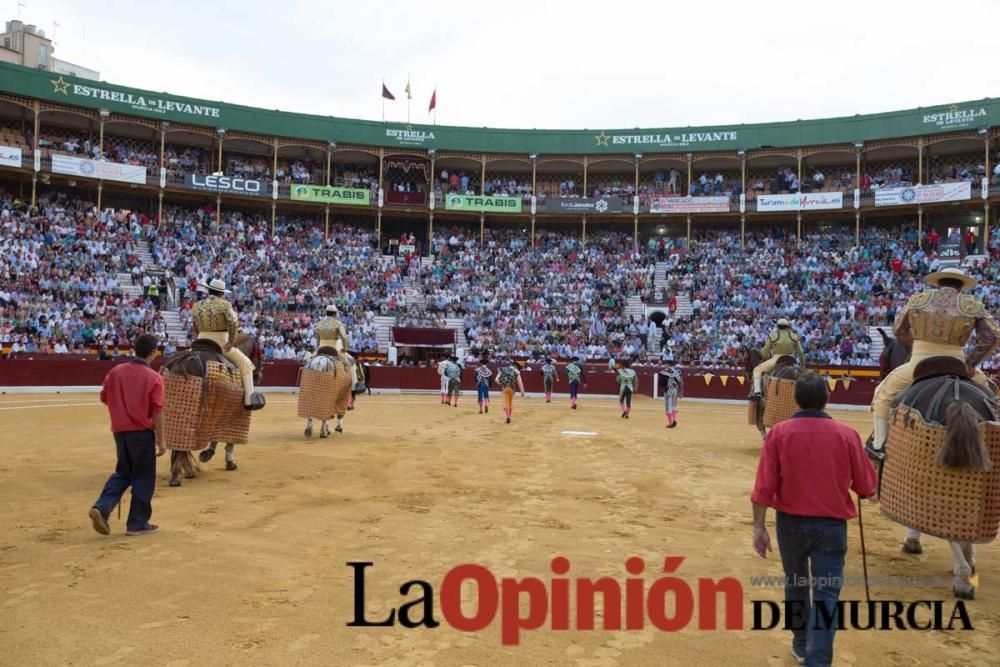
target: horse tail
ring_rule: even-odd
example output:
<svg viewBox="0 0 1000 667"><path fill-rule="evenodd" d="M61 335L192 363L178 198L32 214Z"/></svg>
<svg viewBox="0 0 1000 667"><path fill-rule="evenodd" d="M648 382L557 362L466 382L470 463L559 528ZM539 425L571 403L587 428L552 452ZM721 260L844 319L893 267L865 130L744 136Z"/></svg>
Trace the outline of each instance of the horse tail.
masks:
<svg viewBox="0 0 1000 667"><path fill-rule="evenodd" d="M952 468L967 470L988 470L992 468L992 463L979 427L981 417L969 403L956 401L947 407L945 414L945 421L947 429L944 441L936 456L936 462L940 465Z"/></svg>

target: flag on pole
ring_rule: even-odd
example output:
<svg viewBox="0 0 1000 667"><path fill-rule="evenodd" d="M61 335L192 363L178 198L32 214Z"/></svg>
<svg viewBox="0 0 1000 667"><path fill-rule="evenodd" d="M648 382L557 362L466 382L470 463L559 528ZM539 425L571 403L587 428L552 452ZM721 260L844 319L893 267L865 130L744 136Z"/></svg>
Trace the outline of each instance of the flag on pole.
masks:
<svg viewBox="0 0 1000 667"><path fill-rule="evenodd" d="M407 99L412 99L411 86L409 79L408 80L405 91L407 95Z"/></svg>
<svg viewBox="0 0 1000 667"><path fill-rule="evenodd" d="M395 100L395 96L391 93L383 82L382 85L382 98L390 100Z"/></svg>
<svg viewBox="0 0 1000 667"><path fill-rule="evenodd" d="M435 89L430 100L428 111L429 113L435 109L436 107L436 89Z"/></svg>

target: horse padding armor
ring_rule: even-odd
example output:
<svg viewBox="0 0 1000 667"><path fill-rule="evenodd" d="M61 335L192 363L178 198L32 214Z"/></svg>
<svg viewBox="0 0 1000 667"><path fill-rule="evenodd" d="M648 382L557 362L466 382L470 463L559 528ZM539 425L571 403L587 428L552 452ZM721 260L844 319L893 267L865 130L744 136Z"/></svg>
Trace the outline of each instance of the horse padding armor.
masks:
<svg viewBox="0 0 1000 667"><path fill-rule="evenodd" d="M795 399L795 383L797 378L802 371L801 367L794 363L794 358L789 356L783 356L778 362L773 371L766 375L763 390L763 424L765 428L769 429L793 415L800 410Z"/></svg>
<svg viewBox="0 0 1000 667"><path fill-rule="evenodd" d="M204 449L211 442L222 442L245 445L249 439L251 413L244 408L242 379L238 370L228 362L201 359L202 364L194 363L190 356L199 354L192 352L174 357L163 368L165 387L164 431L165 444L170 450L191 451ZM192 368L203 373L191 372Z"/></svg>
<svg viewBox="0 0 1000 667"><path fill-rule="evenodd" d="M995 421L997 398L973 382L952 375L917 381L896 398L891 416L880 493L880 511L887 518L927 534L954 541L984 543L994 540L1000 527L1000 424ZM944 442L946 430L943 418L947 405L956 400L966 400L984 417L979 427L994 467L989 470L962 470L938 465L936 457Z"/></svg>
<svg viewBox="0 0 1000 667"><path fill-rule="evenodd" d="M326 358L330 360L329 370L320 370L308 367L301 369L297 413L300 418L328 419L346 412L352 386L352 375L346 364L335 358Z"/></svg>

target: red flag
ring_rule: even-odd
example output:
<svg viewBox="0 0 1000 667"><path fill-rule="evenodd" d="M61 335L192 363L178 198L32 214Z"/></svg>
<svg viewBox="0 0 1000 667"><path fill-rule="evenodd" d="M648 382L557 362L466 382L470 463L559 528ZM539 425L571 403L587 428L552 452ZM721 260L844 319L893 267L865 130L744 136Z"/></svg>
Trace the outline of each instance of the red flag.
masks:
<svg viewBox="0 0 1000 667"><path fill-rule="evenodd" d="M435 109L436 107L436 89L435 89L430 100L428 111L429 113Z"/></svg>
<svg viewBox="0 0 1000 667"><path fill-rule="evenodd" d="M382 87L382 98L390 100L395 100L395 96L391 93L383 82Z"/></svg>

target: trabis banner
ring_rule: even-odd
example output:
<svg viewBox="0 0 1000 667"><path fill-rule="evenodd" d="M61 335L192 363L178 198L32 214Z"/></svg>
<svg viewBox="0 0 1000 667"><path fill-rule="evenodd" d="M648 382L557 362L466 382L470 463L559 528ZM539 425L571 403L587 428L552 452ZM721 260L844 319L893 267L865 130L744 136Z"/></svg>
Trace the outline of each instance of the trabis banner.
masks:
<svg viewBox="0 0 1000 667"><path fill-rule="evenodd" d="M445 210L454 211L509 213L520 213L522 209L522 201L521 197L501 196L484 196L452 194L445 196Z"/></svg>
<svg viewBox="0 0 1000 667"><path fill-rule="evenodd" d="M340 205L371 206L371 192L367 189L313 185L293 184L290 193L290 200L325 204Z"/></svg>

